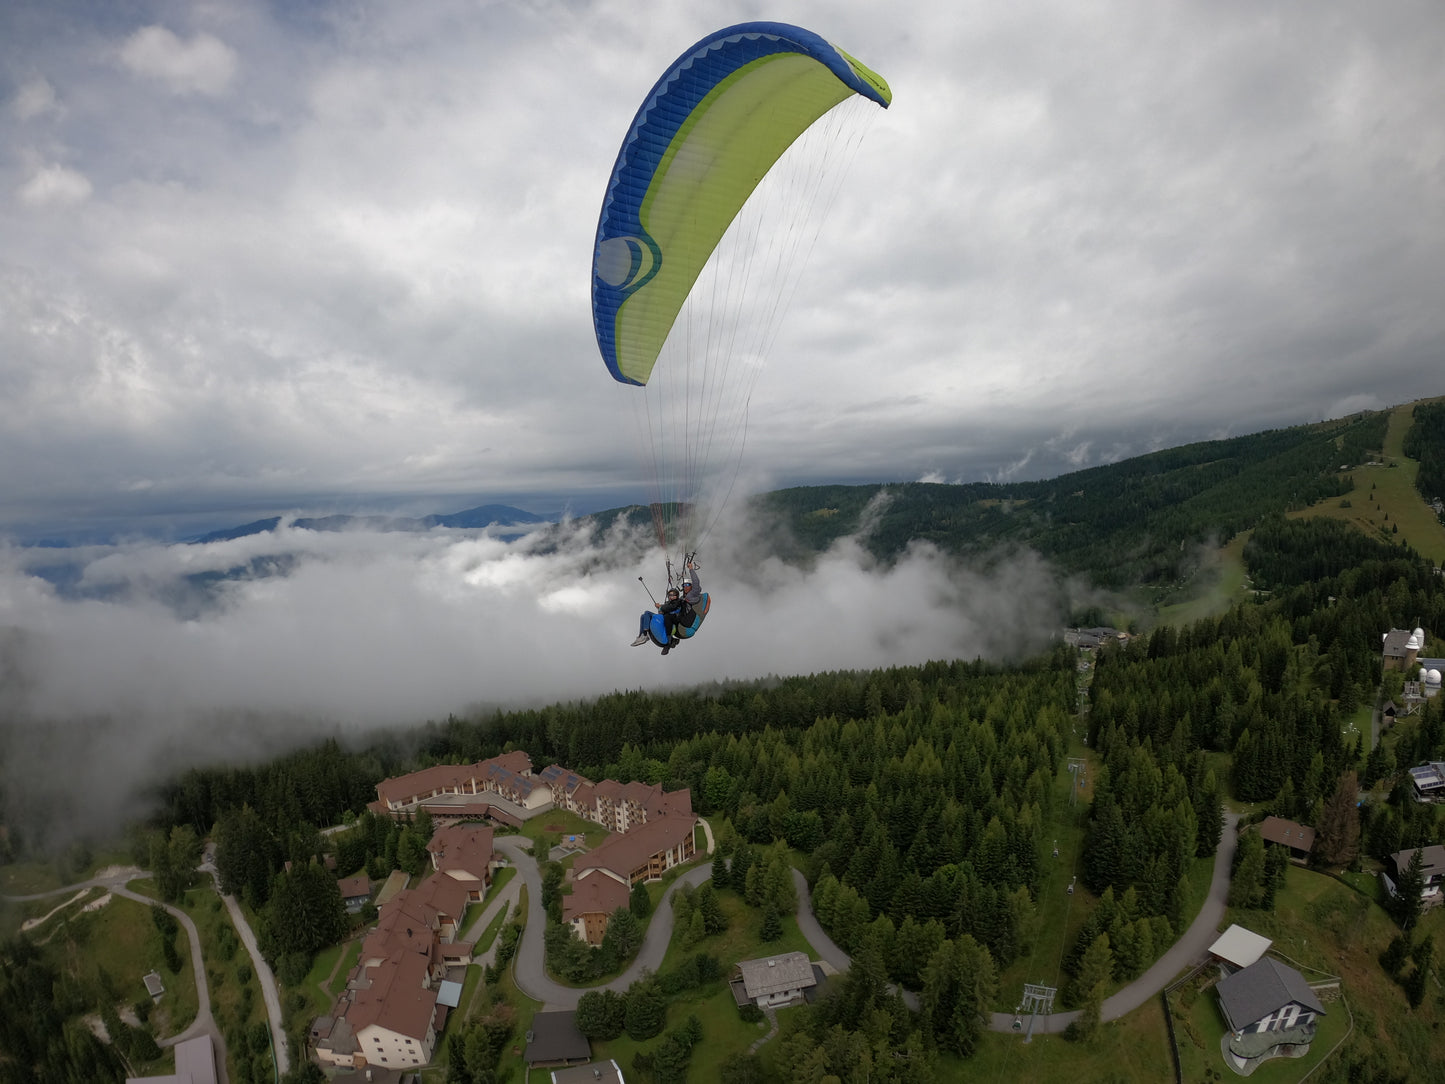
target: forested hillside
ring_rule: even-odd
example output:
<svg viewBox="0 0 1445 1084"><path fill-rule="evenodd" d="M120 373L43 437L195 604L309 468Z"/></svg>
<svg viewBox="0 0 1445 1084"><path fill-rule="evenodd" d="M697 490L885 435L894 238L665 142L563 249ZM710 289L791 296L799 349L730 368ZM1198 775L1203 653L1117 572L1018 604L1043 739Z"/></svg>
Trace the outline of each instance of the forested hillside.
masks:
<svg viewBox="0 0 1445 1084"><path fill-rule="evenodd" d="M1420 463L1415 486L1426 501L1445 501L1445 401L1416 403L1413 409L1413 423L1405 438L1403 450L1405 454Z"/></svg>
<svg viewBox="0 0 1445 1084"><path fill-rule="evenodd" d="M1223 543L1267 514L1303 508L1319 500L1348 492L1352 485L1344 473L1380 449L1389 415L1375 412L1342 420L1184 446L1039 482L805 487L768 494L756 500L768 519L784 524L778 547L809 553L859 529L865 507L870 512L867 542L879 557L893 557L914 540L927 540L950 552L986 554L1002 546L1030 546L1066 570L1090 574L1098 584L1114 587L1175 582L1193 570L1194 544ZM886 502L869 507L883 493Z"/></svg>

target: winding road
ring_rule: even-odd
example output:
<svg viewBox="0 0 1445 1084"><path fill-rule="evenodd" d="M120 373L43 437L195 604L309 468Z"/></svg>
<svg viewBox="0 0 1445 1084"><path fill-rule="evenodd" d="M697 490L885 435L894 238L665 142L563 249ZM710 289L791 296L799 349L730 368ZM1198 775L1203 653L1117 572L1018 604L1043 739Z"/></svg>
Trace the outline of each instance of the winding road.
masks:
<svg viewBox="0 0 1445 1084"><path fill-rule="evenodd" d="M1104 1001L1100 1018L1106 1022L1126 1015L1163 990L1173 978L1205 954L1215 938L1225 912L1232 862L1237 842L1238 814L1226 813L1208 895L1188 930L1144 974ZM526 838L518 836L498 836L494 846L508 857L529 892L525 928L515 956L514 978L520 990L549 1010L574 1009L586 988L564 986L547 977L544 962L545 919L540 871ZM649 923L641 950L626 971L604 987L621 993L646 971L659 971L673 932L672 896L684 885L698 886L712 875L712 861L703 861L684 872L665 892ZM162 902L188 934L199 1005L196 1019L181 1033L159 1042L165 1048L206 1032L216 1045L219 1084L227 1084L225 1041L212 1013L198 929L187 913ZM289 1055L276 982L257 945L254 933L233 896L222 896L263 990L280 1075L289 1070ZM851 965L851 958L822 930L813 912L807 883L800 871L793 872L798 898L798 927L819 961L841 973ZM33 901L95 887L147 905L158 901L127 889L127 882L150 874L133 866L107 869L95 878L41 893L3 897L13 902ZM1030 1025L1031 1032L1060 1033L1080 1015L1075 1011L1035 1016ZM993 1013L988 1024L993 1031L1013 1031L1016 1014ZM521 891L513 884L493 906L516 901ZM220 891L216 870L209 860L198 869L210 875ZM703 822L708 842L706 854L713 852L711 827ZM916 1009L916 998L905 990L904 997ZM490 922L491 907L483 918Z"/></svg>
<svg viewBox="0 0 1445 1084"><path fill-rule="evenodd" d="M174 906L134 892L126 887L128 881L151 876L150 872L134 867L111 867L92 879L40 893L2 897L12 902L28 902L99 886L111 893L149 906L158 903L175 918L186 932L190 946L192 965L198 999L198 1011L195 1020L179 1034L157 1041L161 1047L169 1047L202 1034L210 1034L215 1048L218 1084L228 1084L225 1039L212 1013L205 967L198 930L190 916ZM251 959L254 971L261 986L274 1046L278 1075L289 1072L289 1052L282 1017L279 992L273 973L259 950L254 933L234 897L221 894L216 868L207 860L197 870L209 874Z"/></svg>
<svg viewBox="0 0 1445 1084"><path fill-rule="evenodd" d="M1209 890L1198 914L1183 935L1142 975L1103 1002L1100 1020L1109 1021L1128 1014L1164 989L1172 979L1203 956L1218 935L1218 927L1224 916L1232 863L1237 841L1237 813L1226 813ZM586 990L562 985L547 977L544 965L545 914L541 903L541 877L527 840L519 836L497 836L495 846L509 857L528 889L528 910L524 932L516 954L514 978L520 990L550 1010L573 1009ZM627 971L603 987L622 992L645 970L659 970L673 930L672 896L683 884L697 885L711 876L712 864L709 860L690 868L667 889L654 912L639 954ZM851 959L822 929L813 913L807 883L800 871L793 870L799 900L797 917L799 928L818 959L840 973L850 967ZM1042 1033L1060 1033L1080 1015L1075 1011L1035 1016L1031 1030ZM1015 1013L993 1013L989 1022L990 1030L1005 1032L1014 1030ZM916 1008L916 997L904 991L911 1008Z"/></svg>

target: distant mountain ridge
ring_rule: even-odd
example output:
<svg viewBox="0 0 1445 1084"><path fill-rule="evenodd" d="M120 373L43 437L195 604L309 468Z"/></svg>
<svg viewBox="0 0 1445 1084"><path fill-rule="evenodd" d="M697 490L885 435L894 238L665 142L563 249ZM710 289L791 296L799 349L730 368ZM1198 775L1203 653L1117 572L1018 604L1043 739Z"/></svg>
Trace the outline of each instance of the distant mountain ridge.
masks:
<svg viewBox="0 0 1445 1084"><path fill-rule="evenodd" d="M482 529L490 527L525 528L555 522L555 518L540 515L507 505L488 504L450 514L435 514L422 517L362 516L340 514L318 517L299 517L289 521L290 525L300 529L328 532L355 530L403 532L421 532L439 527L457 529ZM206 544L237 539L275 531L283 521L282 516L273 516L231 528L222 529L188 540L192 544Z"/></svg>

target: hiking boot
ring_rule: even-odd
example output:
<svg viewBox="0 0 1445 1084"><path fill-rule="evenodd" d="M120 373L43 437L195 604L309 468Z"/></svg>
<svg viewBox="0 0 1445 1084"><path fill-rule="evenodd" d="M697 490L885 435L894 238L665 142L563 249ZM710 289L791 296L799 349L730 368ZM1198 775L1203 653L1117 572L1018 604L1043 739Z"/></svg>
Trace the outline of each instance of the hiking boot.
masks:
<svg viewBox="0 0 1445 1084"><path fill-rule="evenodd" d="M646 633L642 633L632 642L631 646L641 646L648 642L649 638Z"/></svg>

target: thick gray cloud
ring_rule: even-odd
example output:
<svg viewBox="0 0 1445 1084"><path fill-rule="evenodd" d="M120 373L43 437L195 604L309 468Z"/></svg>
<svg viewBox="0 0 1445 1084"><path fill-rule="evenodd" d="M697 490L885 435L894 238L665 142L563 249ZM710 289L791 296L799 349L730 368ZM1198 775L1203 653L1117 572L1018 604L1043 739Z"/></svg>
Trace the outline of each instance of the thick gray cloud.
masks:
<svg viewBox="0 0 1445 1084"><path fill-rule="evenodd" d="M21 0L0 12L0 422L0 527L233 506L287 508L313 500L461 494L587 504L639 484L625 413L597 362L588 309L588 265L602 186L628 118L656 74L688 43L729 21L779 17L820 31L888 77L896 104L873 120L752 401L747 464L770 480L1034 477L1191 439L1299 422L1436 393L1442 342L1442 49L1445 26L1426 5L1145 2L977 6L795 3L780 11L738 1L698 12L667 2L200 4L145 2L117 7Z"/></svg>

